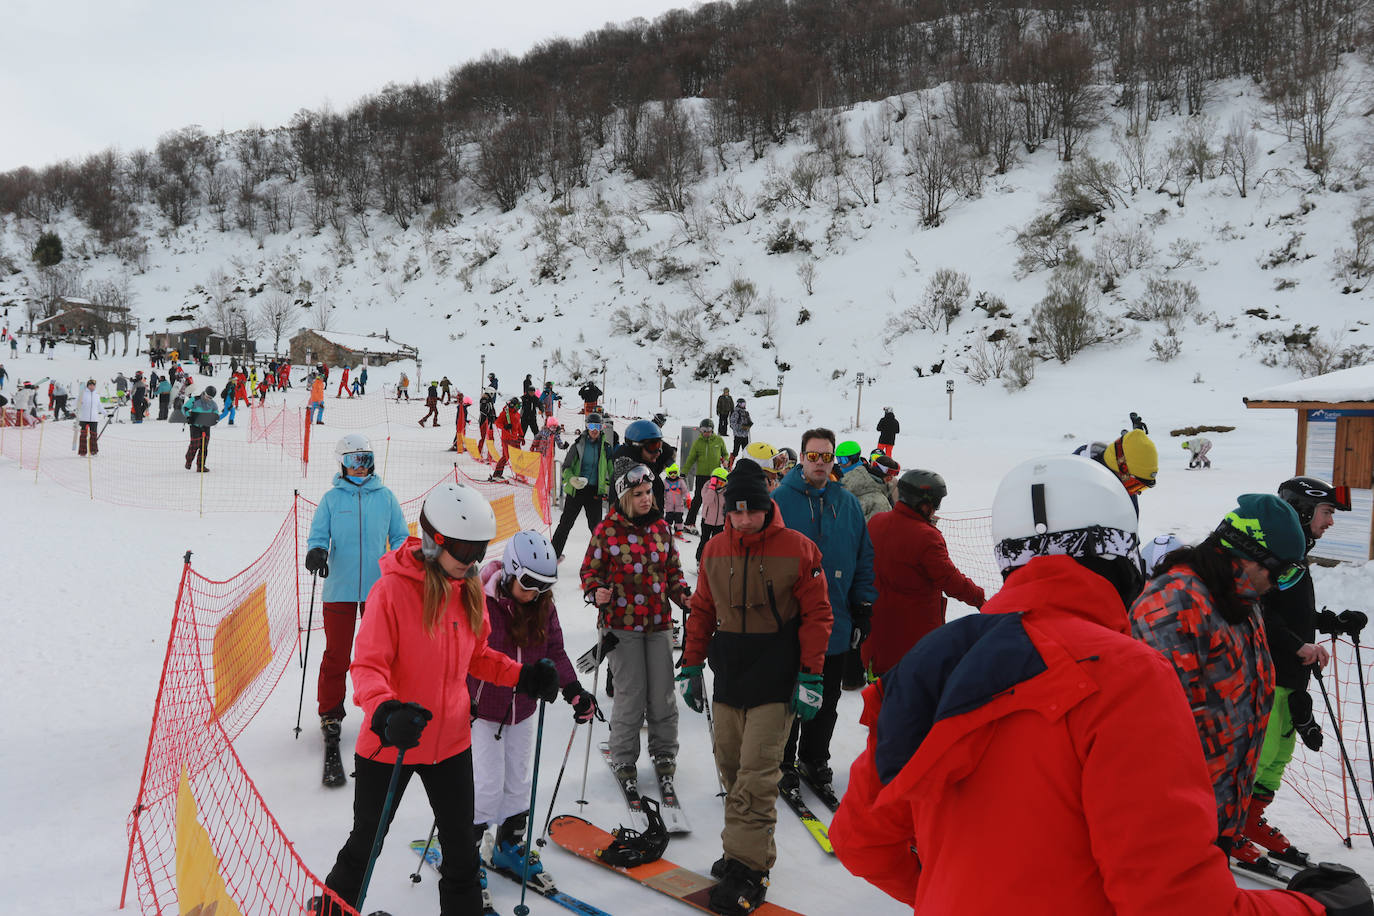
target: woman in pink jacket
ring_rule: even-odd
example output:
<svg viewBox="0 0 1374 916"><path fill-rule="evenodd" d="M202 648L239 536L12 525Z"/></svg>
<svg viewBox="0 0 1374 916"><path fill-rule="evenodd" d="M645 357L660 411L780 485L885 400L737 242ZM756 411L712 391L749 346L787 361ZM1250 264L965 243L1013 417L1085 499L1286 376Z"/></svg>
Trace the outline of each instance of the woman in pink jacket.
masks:
<svg viewBox="0 0 1374 916"><path fill-rule="evenodd" d="M440 913L450 916L482 912L478 854L471 835L474 811L468 675L551 702L557 695L558 677L551 665L521 664L488 646L484 594L477 567L497 529L494 514L484 498L470 487L447 483L428 494L420 515L421 538L412 538L380 560L381 576L367 596L367 610L356 639L351 669L355 703L362 708L371 726L359 734L355 753L356 778L353 828L325 882L340 900L355 906L382 814L389 781L399 750L406 750L390 818L412 774L419 774L433 810L440 843L446 854L439 883ZM317 901L315 912L342 915L342 909L331 899Z"/></svg>

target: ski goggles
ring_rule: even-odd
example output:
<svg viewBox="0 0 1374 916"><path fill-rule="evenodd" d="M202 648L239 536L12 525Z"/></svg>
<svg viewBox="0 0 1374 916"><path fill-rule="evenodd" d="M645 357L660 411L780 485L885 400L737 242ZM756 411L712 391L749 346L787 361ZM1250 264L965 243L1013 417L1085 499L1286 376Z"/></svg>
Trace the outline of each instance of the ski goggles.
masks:
<svg viewBox="0 0 1374 916"><path fill-rule="evenodd" d="M829 463L834 461L835 455L833 451L824 452L816 451L807 451L802 453L802 457L806 460L815 463Z"/></svg>
<svg viewBox="0 0 1374 916"><path fill-rule="evenodd" d="M375 467L375 460L374 453L370 451L364 452L355 452L346 454L341 457L341 464L348 469L365 469L371 472Z"/></svg>
<svg viewBox="0 0 1374 916"><path fill-rule="evenodd" d="M433 541L457 561L464 564L470 565L482 559L487 551L489 541L473 541L455 538L447 538L440 533L436 532L429 536Z"/></svg>
<svg viewBox="0 0 1374 916"><path fill-rule="evenodd" d="M600 423L588 423L585 428L589 431L600 431L602 427Z"/></svg>
<svg viewBox="0 0 1374 916"><path fill-rule="evenodd" d="M515 579L522 588L542 594L552 589L555 584L555 580L551 580L527 570L521 572Z"/></svg>
<svg viewBox="0 0 1374 916"><path fill-rule="evenodd" d="M616 481L617 498L623 495L639 485L652 481L654 474L650 468L641 464L632 468Z"/></svg>
<svg viewBox="0 0 1374 916"><path fill-rule="evenodd" d="M1237 528L1228 522L1223 522L1216 531L1222 535L1222 543L1237 552L1263 566L1268 572L1277 589L1281 591L1285 591L1297 584L1306 573L1306 566L1299 562L1290 562L1277 557L1268 547L1249 534Z"/></svg>

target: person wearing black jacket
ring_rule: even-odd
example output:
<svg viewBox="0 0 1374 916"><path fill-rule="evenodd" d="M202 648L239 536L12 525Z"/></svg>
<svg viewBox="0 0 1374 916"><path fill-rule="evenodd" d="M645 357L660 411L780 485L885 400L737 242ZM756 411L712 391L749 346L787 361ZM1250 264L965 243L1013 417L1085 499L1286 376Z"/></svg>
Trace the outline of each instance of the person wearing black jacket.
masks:
<svg viewBox="0 0 1374 916"><path fill-rule="evenodd" d="M650 420L638 419L626 426L623 443L613 450L612 459L627 458L638 464L644 464L654 472L653 491L655 505L662 507L664 500L664 488L663 471L677 461L677 449L663 441L662 429Z"/></svg>
<svg viewBox="0 0 1374 916"><path fill-rule="evenodd" d="M1281 785L1284 771L1293 754L1298 737L1312 751L1320 749L1323 739L1322 730L1315 720L1309 686L1310 668L1314 665L1327 666L1330 651L1316 641L1317 614L1313 581L1309 572L1288 590L1273 589L1262 598L1262 609L1270 654L1275 668L1275 695L1260 754L1244 832L1245 841L1253 842L1274 859L1300 863L1305 858L1279 830L1262 817ZM1296 510L1307 537L1307 553L1334 523L1336 510L1351 511L1349 490L1312 477L1295 477L1279 485L1278 495Z"/></svg>
<svg viewBox="0 0 1374 916"><path fill-rule="evenodd" d="M891 458L896 436L900 431L900 424L895 416L891 407L883 407L883 417L878 421L876 429L879 434L878 448Z"/></svg>
<svg viewBox="0 0 1374 916"><path fill-rule="evenodd" d="M718 420L716 430L723 438L727 432L729 417L734 407L734 401L730 394L729 388L725 387L717 398L715 407Z"/></svg>
<svg viewBox="0 0 1374 916"><path fill-rule="evenodd" d="M532 438L539 432L540 403L537 391L532 387L526 387L520 401L520 415L522 431L521 446L523 447L525 433Z"/></svg>
<svg viewBox="0 0 1374 916"><path fill-rule="evenodd" d="M593 381L589 379L578 390L578 394L584 403L583 413L588 414L598 412L599 401L603 392Z"/></svg>

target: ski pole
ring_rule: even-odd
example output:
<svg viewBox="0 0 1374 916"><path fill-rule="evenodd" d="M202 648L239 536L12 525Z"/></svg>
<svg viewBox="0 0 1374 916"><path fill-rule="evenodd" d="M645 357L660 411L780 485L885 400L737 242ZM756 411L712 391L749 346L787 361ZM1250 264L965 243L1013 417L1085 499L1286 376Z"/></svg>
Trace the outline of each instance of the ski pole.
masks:
<svg viewBox="0 0 1374 916"><path fill-rule="evenodd" d="M579 724L575 722L570 734L563 759L551 796L545 823L540 837L537 842L541 847L546 844L546 840L550 827L555 803L570 756Z"/></svg>
<svg viewBox="0 0 1374 916"><path fill-rule="evenodd" d="M712 709L712 700L708 697L704 699L704 709L707 721L714 763L716 747ZM715 769L720 787L719 797L723 799L728 795L717 763Z"/></svg>
<svg viewBox="0 0 1374 916"><path fill-rule="evenodd" d="M1339 723L1324 683L1324 679L1319 666L1314 665L1309 667L1319 686L1338 744L1341 757L1355 793L1358 806L1372 844L1374 844L1374 828L1371 828L1370 821L1362 796L1359 789L1353 766L1346 751Z"/></svg>
<svg viewBox="0 0 1374 916"><path fill-rule="evenodd" d="M363 879L354 908L361 911L371 877L387 831L390 815L394 806L396 793L406 751L399 748L396 761L393 767L376 834L372 846Z"/></svg>
<svg viewBox="0 0 1374 916"><path fill-rule="evenodd" d="M1366 746L1370 753L1371 782L1374 782L1374 745L1371 741L1371 731L1361 654L1360 633L1369 620L1366 615L1358 611L1345 610L1337 618L1344 623L1354 645L1356 666L1360 690L1362 713L1366 734Z"/></svg>
<svg viewBox="0 0 1374 916"><path fill-rule="evenodd" d="M427 858L429 850L434 840L437 830L437 818L432 825L425 847L420 856L419 864L416 867L415 872L410 875L410 880L414 883L420 883L422 879L420 871Z"/></svg>
<svg viewBox="0 0 1374 916"><path fill-rule="evenodd" d="M313 608L316 591L316 585L318 578L318 572L311 572L312 581L304 652L300 659L300 666L302 670L300 696L298 703L298 715L294 732L297 740L301 732L301 721L303 706L303 699L307 675L306 668L308 661L309 646L311 631L313 627Z"/></svg>
<svg viewBox="0 0 1374 916"><path fill-rule="evenodd" d="M579 812L583 811L587 802L586 793L591 747L594 729L589 722L584 758L584 768L581 787L581 793L577 803L579 807ZM593 678L593 696L595 697L599 689L600 659L598 659ZM602 629L598 625L598 646L602 635ZM600 614L600 607L597 612Z"/></svg>
<svg viewBox="0 0 1374 916"><path fill-rule="evenodd" d="M530 859L532 854L529 843L529 838L533 837L538 775L542 744L542 740L547 702L541 699L539 705L533 773L531 779L531 790L526 829L526 839L521 874L521 893L520 902L514 909L515 916L528 916L530 910L525 901L528 888L527 881L529 874Z"/></svg>

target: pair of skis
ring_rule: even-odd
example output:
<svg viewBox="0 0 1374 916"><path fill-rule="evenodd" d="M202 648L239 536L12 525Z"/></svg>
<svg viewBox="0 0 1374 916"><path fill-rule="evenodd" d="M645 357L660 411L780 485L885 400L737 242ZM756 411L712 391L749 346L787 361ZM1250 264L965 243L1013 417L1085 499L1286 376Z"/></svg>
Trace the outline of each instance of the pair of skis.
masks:
<svg viewBox="0 0 1374 916"><path fill-rule="evenodd" d="M611 770L620 789L630 815L630 827L642 833L648 829L649 825L639 792L637 776L631 779L621 779L616 772L608 742L602 742L599 746L603 759ZM670 775L656 774L660 796L660 812L670 835L682 835L690 832L690 827L675 791L674 777Z"/></svg>
<svg viewBox="0 0 1374 916"><path fill-rule="evenodd" d="M534 892L567 909L585 916L612 916L607 911L558 890L553 881L544 871L529 877L526 886ZM423 862L438 871L442 863L443 855L438 841L414 840L409 845L412 851L422 856ZM511 880L518 886L521 882L521 877L517 872L495 867L488 862L483 864L489 874L498 874ZM483 916L501 916L495 908L489 890L483 887Z"/></svg>

